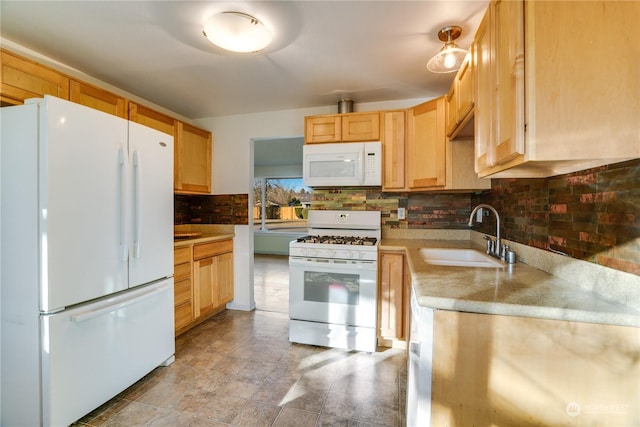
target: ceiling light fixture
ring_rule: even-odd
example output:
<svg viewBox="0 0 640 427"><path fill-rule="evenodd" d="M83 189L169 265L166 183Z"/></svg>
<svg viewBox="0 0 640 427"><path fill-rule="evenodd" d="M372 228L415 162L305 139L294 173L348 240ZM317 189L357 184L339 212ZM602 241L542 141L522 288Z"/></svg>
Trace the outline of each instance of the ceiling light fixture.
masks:
<svg viewBox="0 0 640 427"><path fill-rule="evenodd" d="M446 43L441 50L432 58L428 61L427 68L430 71L436 73L448 73L457 71L460 67L467 53L467 51L458 47L453 40L457 39L461 34L462 30L460 26L448 26L441 29L438 33L438 39Z"/></svg>
<svg viewBox="0 0 640 427"><path fill-rule="evenodd" d="M266 47L271 43L273 36L271 30L265 26L263 22L252 16L241 12L222 12L208 18L205 23L203 33L210 42L224 49L235 52L256 52Z"/></svg>

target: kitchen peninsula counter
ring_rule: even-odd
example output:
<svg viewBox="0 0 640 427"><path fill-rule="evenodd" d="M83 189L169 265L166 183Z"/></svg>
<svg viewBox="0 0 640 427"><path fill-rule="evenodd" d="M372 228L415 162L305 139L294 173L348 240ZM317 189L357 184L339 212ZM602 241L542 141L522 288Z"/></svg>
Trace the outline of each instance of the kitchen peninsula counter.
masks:
<svg viewBox="0 0 640 427"><path fill-rule="evenodd" d="M181 235L188 235L192 234L194 236L181 238L174 238L174 248L176 248L203 243L208 243L221 240L233 239L235 234L233 225L217 224L184 224L174 226L174 236Z"/></svg>
<svg viewBox="0 0 640 427"><path fill-rule="evenodd" d="M439 309L463 312L516 316L615 325L640 327L640 310L626 301L615 300L616 295L609 299L595 290L567 280L521 262L510 264L504 263L504 268L486 268L442 266L428 264L421 257L419 249L424 247L471 248L483 251L482 246L471 240L386 239L381 239L380 250L404 250L406 255L411 275L413 289L419 305ZM640 278L638 278L638 289L640 293ZM634 296L632 302L638 301Z"/></svg>
<svg viewBox="0 0 640 427"><path fill-rule="evenodd" d="M174 248L177 248L196 244L213 242L223 240L234 239L234 233L223 233L203 233L197 236L184 238L174 238Z"/></svg>

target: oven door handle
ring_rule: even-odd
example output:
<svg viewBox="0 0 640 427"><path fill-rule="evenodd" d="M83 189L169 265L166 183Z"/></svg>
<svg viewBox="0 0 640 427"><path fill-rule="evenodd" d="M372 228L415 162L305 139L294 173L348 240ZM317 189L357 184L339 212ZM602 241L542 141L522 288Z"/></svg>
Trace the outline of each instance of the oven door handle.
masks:
<svg viewBox="0 0 640 427"><path fill-rule="evenodd" d="M317 267L322 265L327 266L345 268L345 267L354 268L360 270L377 270L377 261L369 260L348 260L328 258L314 258L295 256L289 256L289 266L312 266Z"/></svg>

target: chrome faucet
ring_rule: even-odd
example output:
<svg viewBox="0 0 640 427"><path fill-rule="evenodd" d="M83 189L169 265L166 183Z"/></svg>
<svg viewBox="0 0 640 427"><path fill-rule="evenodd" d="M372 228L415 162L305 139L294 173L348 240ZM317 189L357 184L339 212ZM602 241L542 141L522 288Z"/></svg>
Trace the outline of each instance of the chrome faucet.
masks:
<svg viewBox="0 0 640 427"><path fill-rule="evenodd" d="M487 251L489 254L499 258L504 258L501 242L500 223L500 218L498 213L495 208L487 204L478 204L472 211L470 215L468 225L471 227L473 224L473 220L474 216L478 210L484 208L488 209L494 213L496 220L496 239L495 244L489 237L485 236L489 241L487 242L494 245L488 244Z"/></svg>

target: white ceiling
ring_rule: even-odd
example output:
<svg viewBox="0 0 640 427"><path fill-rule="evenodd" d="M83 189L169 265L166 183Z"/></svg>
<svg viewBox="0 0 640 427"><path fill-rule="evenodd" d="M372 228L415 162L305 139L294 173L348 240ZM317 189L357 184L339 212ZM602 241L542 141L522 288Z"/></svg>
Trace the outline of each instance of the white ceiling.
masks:
<svg viewBox="0 0 640 427"><path fill-rule="evenodd" d="M207 117L332 105L344 97L351 97L355 103L433 97L446 93L453 78L452 74L434 74L426 71L426 63L443 45L437 38L438 29L448 25L460 25L463 31L458 43L461 48L468 48L489 0L407 1L47 1L42 2L0 0L0 34L2 38L17 43L112 85L192 119ZM232 54L210 44L201 32L204 20L216 11L238 11L252 14L274 28L275 41L262 52L251 54Z"/></svg>

